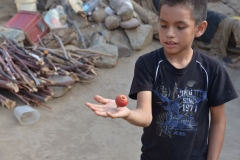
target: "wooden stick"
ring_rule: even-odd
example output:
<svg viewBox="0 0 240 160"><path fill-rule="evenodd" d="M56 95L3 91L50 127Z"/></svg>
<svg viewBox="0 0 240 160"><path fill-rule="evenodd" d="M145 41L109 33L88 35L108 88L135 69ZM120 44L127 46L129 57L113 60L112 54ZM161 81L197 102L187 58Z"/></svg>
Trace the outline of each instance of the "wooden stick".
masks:
<svg viewBox="0 0 240 160"><path fill-rule="evenodd" d="M74 50L70 49L66 49L66 50L71 52L75 52L75 54L80 54L77 52L85 52L93 54L95 54L99 55L113 58L117 56L115 55L107 54L102 52L96 51L89 49L78 49ZM58 49L53 49L55 52L56 50L59 51Z"/></svg>
<svg viewBox="0 0 240 160"><path fill-rule="evenodd" d="M40 92L53 96L54 94L55 93L51 90L46 88L38 88L39 92Z"/></svg>
<svg viewBox="0 0 240 160"><path fill-rule="evenodd" d="M2 80L0 80L0 87L3 88L14 91L15 92L19 92L19 88L18 85L15 84L15 83Z"/></svg>
<svg viewBox="0 0 240 160"><path fill-rule="evenodd" d="M11 58L9 57L7 51L3 49L1 45L0 46L0 51L3 55L6 62L7 60L7 65L8 65L10 69L13 74L14 75L16 76L14 77L20 78L19 74L16 72L11 62L12 62Z"/></svg>
<svg viewBox="0 0 240 160"><path fill-rule="evenodd" d="M42 47L46 47L45 46L42 41L39 35L37 35L39 41Z"/></svg>
<svg viewBox="0 0 240 160"><path fill-rule="evenodd" d="M23 67L32 78L36 84L36 85L40 85L40 83L29 69L24 63L18 56L13 54L13 57L17 59L23 66Z"/></svg>
<svg viewBox="0 0 240 160"><path fill-rule="evenodd" d="M54 38L56 38L60 45L62 50L63 50L64 56L65 58L69 60L69 57L64 46L62 41L59 36L58 37L55 33L54 36L53 34Z"/></svg>
<svg viewBox="0 0 240 160"><path fill-rule="evenodd" d="M36 93L30 93L29 91L25 90L20 90L21 93L29 97L38 99L38 100L46 102L47 100L47 98L45 97L40 96L35 94Z"/></svg>
<svg viewBox="0 0 240 160"><path fill-rule="evenodd" d="M11 109L15 107L16 106L16 102L9 99L0 94L0 101L2 104L3 107L4 105L9 109Z"/></svg>
<svg viewBox="0 0 240 160"><path fill-rule="evenodd" d="M23 96L18 93L10 92L12 93L16 96L22 101L26 104L29 105L29 101L26 100Z"/></svg>
<svg viewBox="0 0 240 160"><path fill-rule="evenodd" d="M83 43L83 48L86 49L87 48L85 43L85 39L78 26L77 25L76 21L74 19L72 22L74 27L76 30L78 34L78 35L81 39L82 45Z"/></svg>
<svg viewBox="0 0 240 160"><path fill-rule="evenodd" d="M54 110L54 108L52 108L36 100L30 99L28 100L36 104L44 107L49 109Z"/></svg>
<svg viewBox="0 0 240 160"><path fill-rule="evenodd" d="M16 80L16 78L9 68L8 66L4 61L0 55L0 61L1 65L5 68L4 69L6 72L11 78L11 79Z"/></svg>

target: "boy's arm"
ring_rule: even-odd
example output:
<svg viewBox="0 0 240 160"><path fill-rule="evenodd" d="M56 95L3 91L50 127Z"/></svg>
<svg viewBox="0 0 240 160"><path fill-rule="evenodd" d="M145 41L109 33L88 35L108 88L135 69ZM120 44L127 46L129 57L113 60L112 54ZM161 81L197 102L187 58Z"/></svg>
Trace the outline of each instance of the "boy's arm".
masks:
<svg viewBox="0 0 240 160"><path fill-rule="evenodd" d="M211 116L210 129L208 141L208 153L207 160L218 160L222 147L224 139L226 122L225 111L224 104L222 104L222 105L214 107L210 107Z"/></svg>
<svg viewBox="0 0 240 160"><path fill-rule="evenodd" d="M104 98L98 95L94 96L94 98L98 103L99 104L95 104L87 102L84 104L89 107L96 115L104 117L117 118L122 118L129 122L130 123L137 126L145 127L149 126L152 120L152 111L151 107L152 92L150 91L142 91L137 93L137 105L136 109L132 110L128 109L128 107L119 107L117 108L115 101L116 100Z"/></svg>
<svg viewBox="0 0 240 160"><path fill-rule="evenodd" d="M152 120L152 111L151 106L152 92L150 91L140 91L142 92L138 92L137 97L137 106L135 110L130 110L128 116L123 118L124 119L130 123L137 126L145 127L149 126Z"/></svg>

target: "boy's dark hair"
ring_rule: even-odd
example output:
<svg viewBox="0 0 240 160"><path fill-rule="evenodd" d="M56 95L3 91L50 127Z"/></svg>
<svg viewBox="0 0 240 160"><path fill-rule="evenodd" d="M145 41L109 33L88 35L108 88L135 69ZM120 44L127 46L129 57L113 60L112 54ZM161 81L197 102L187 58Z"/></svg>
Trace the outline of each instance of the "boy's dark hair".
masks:
<svg viewBox="0 0 240 160"><path fill-rule="evenodd" d="M192 15L192 19L193 17L195 20L195 24L197 24L201 23L201 22L206 20L207 14L207 0L160 0L159 9L159 13L160 13L162 5L166 5L171 6L179 5L188 7L191 11Z"/></svg>

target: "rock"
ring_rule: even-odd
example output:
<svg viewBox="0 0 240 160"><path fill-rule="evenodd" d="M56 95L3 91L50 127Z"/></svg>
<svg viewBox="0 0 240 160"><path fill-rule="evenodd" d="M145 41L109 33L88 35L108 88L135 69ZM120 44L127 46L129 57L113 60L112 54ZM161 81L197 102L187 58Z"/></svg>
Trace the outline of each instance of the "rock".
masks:
<svg viewBox="0 0 240 160"><path fill-rule="evenodd" d="M132 4L130 0L111 0L109 4L110 4L111 8L113 9L115 13L121 17L122 21L126 21L131 19L133 16L133 8Z"/></svg>
<svg viewBox="0 0 240 160"><path fill-rule="evenodd" d="M45 10L49 10L54 3L57 3L57 0L47 0L44 8ZM40 1L43 2L41 4L44 2Z"/></svg>
<svg viewBox="0 0 240 160"><path fill-rule="evenodd" d="M89 15L87 18L88 21L91 22L95 22L95 21L92 16L93 15Z"/></svg>
<svg viewBox="0 0 240 160"><path fill-rule="evenodd" d="M111 16L107 16L105 19L105 24L106 28L110 30L118 28L120 26L120 22L121 20L118 16L114 15L109 15Z"/></svg>
<svg viewBox="0 0 240 160"><path fill-rule="evenodd" d="M109 6L109 1L107 0L100 0L100 5L105 8Z"/></svg>
<svg viewBox="0 0 240 160"><path fill-rule="evenodd" d="M107 15L115 15L115 13L109 6L105 8L104 11L105 11Z"/></svg>
<svg viewBox="0 0 240 160"><path fill-rule="evenodd" d="M67 91L72 87L67 86L69 87L65 86L49 86L49 88L53 90L54 94L52 97L57 98L61 97L67 93ZM54 81L58 83L61 83L74 84L75 80L72 77L68 76L64 76L57 75L47 78L52 81Z"/></svg>
<svg viewBox="0 0 240 160"><path fill-rule="evenodd" d="M115 45L113 46L117 46L118 50L118 57L127 57L131 55L132 51L131 47L129 43L129 41L125 33L122 29L118 28L120 29L112 30L114 31L105 30L102 32L104 37L107 41L109 43Z"/></svg>
<svg viewBox="0 0 240 160"><path fill-rule="evenodd" d="M97 32L95 33L91 36L91 40L89 46L90 47L95 46L93 45L97 45L102 43L106 43L106 39L104 38L102 33L101 32Z"/></svg>
<svg viewBox="0 0 240 160"><path fill-rule="evenodd" d="M148 12L148 23L147 24L151 25L153 28L153 34L158 34L159 23L158 18L160 17L152 12Z"/></svg>
<svg viewBox="0 0 240 160"><path fill-rule="evenodd" d="M118 48L115 46L108 44L97 44L99 45L94 45L94 46L87 49L91 50L98 51L112 55L115 55L115 57L113 58L105 56L100 56L95 60L94 61L95 66L98 68L112 68L117 65L118 55Z"/></svg>
<svg viewBox="0 0 240 160"><path fill-rule="evenodd" d="M74 45L66 45L64 46L66 50L77 50L82 49ZM59 49L61 49L60 47Z"/></svg>
<svg viewBox="0 0 240 160"><path fill-rule="evenodd" d="M139 16L137 12L134 11L133 14L133 18L136 18L140 23L141 24L142 24L142 20L140 16Z"/></svg>
<svg viewBox="0 0 240 160"><path fill-rule="evenodd" d="M107 43L112 43L110 42L111 40L111 36L112 38L113 31L106 29L102 31L103 35L106 40Z"/></svg>
<svg viewBox="0 0 240 160"><path fill-rule="evenodd" d="M219 0L215 2L208 2L208 8L212 11L218 12L231 17L236 15L236 14L235 10L227 5L223 5L223 2ZM233 2L234 2L233 0L232 5L234 5L235 6L235 8L239 10L240 8L237 8L237 4L236 7L234 4ZM237 3L239 3L238 1Z"/></svg>
<svg viewBox="0 0 240 160"><path fill-rule="evenodd" d="M125 33L122 29L118 29L118 30L113 31L110 41L110 43L118 47L118 57L126 57L130 56L132 52L131 47L129 43L129 41Z"/></svg>
<svg viewBox="0 0 240 160"><path fill-rule="evenodd" d="M155 34L154 33L153 38L159 40L159 34Z"/></svg>
<svg viewBox="0 0 240 160"><path fill-rule="evenodd" d="M49 89L53 90L54 94L52 97L54 98L58 98L64 96L69 90L70 89L72 88L70 87L63 87L53 86L49 86Z"/></svg>
<svg viewBox="0 0 240 160"><path fill-rule="evenodd" d="M120 23L120 27L124 29L132 29L137 27L141 24L140 23L136 18L133 18L127 21L121 21Z"/></svg>
<svg viewBox="0 0 240 160"><path fill-rule="evenodd" d="M104 9L103 8L99 8L101 9L96 10L92 13L92 17L95 22L100 23L104 22L105 18L108 16Z"/></svg>
<svg viewBox="0 0 240 160"><path fill-rule="evenodd" d="M71 7L70 5L67 5L67 10L66 14L67 14L69 19L74 20L76 21L79 28L82 29L88 26L89 24L87 16L86 16L83 14L75 13L75 12ZM90 15L89 17L91 17Z"/></svg>
<svg viewBox="0 0 240 160"><path fill-rule="evenodd" d="M90 42L91 44L91 38L93 34L99 31L103 31L101 30L106 29L105 25L102 23L98 23L98 24L94 22L95 23L93 23L82 29L81 30L82 33L85 39L85 42L88 49Z"/></svg>
<svg viewBox="0 0 240 160"><path fill-rule="evenodd" d="M124 57L128 57L131 56L132 51L128 46L123 44L117 43L116 45L118 48L118 53L119 51L118 58Z"/></svg>
<svg viewBox="0 0 240 160"><path fill-rule="evenodd" d="M43 37L42 41L44 45L48 48L58 48L60 47L59 43L55 37L54 39L54 34L60 37L64 45L71 44L80 47L82 47L82 43L79 41L78 40L78 36L75 30L68 28L55 28L57 29L52 29L51 32L50 32Z"/></svg>
<svg viewBox="0 0 240 160"><path fill-rule="evenodd" d="M2 37L2 34L11 40L16 40L17 42L21 42L25 40L26 37L24 31L17 29L2 27L0 25L0 43L4 42L5 39Z"/></svg>
<svg viewBox="0 0 240 160"><path fill-rule="evenodd" d="M129 30L125 30L126 33L130 41L130 43L133 49L136 50L140 50L144 48L150 44L151 44L153 37L153 30L151 25L147 25L141 24L140 26L134 29Z"/></svg>
<svg viewBox="0 0 240 160"><path fill-rule="evenodd" d="M155 13L151 11L144 8L138 4L134 1L132 1L133 7L134 7L134 11L137 13L138 17L140 17L143 23L146 24L152 25L153 29L153 34L157 34L158 32L158 18L159 18L158 14Z"/></svg>

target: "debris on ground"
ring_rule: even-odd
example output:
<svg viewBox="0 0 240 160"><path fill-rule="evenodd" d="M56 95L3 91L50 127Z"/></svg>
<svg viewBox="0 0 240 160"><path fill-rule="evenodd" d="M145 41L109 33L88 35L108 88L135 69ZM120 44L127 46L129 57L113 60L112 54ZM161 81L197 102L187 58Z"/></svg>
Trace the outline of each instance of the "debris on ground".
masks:
<svg viewBox="0 0 240 160"><path fill-rule="evenodd" d="M158 34L158 5L159 1L127 0L39 0L36 7L22 9L18 8L18 12L0 29L0 87L7 90L27 104L44 106L52 109L44 103L53 98L63 96L72 87L75 82L91 82L97 74L97 68L112 68L116 66L119 58L131 56L133 50L137 51L143 49L152 43L152 39L159 39ZM212 19L220 18L218 22L214 22L208 17L209 26L215 27L212 37L207 31L205 35L208 39L197 39L193 46L197 48L206 50L212 54L218 54L221 58L229 67L236 68L240 68L240 55L236 56L240 51L240 26L239 15L234 17L227 16L210 10L209 13L214 13ZM16 102L11 100L3 95L0 95L0 103L4 106L10 109L16 107ZM230 58L229 54L235 54L235 56ZM225 2L228 6L232 4ZM230 7L232 8L237 11L235 7Z"/></svg>

